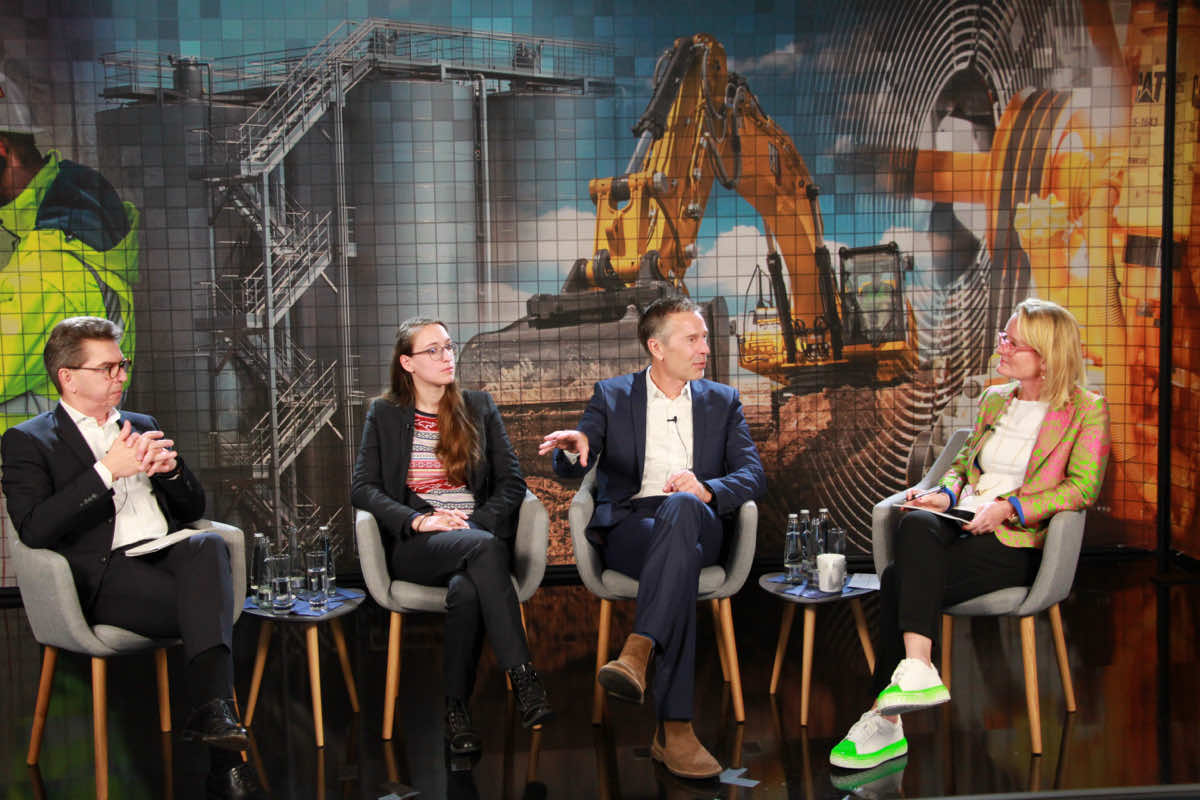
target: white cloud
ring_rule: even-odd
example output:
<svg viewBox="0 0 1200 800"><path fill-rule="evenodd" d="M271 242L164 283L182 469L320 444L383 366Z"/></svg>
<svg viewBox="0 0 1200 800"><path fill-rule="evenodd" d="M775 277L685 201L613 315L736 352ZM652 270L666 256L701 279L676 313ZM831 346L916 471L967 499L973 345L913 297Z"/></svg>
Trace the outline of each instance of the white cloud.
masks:
<svg viewBox="0 0 1200 800"><path fill-rule="evenodd" d="M592 253L596 221L594 212L581 210L567 205L542 214L534 220L524 221L517 224L515 253L517 262L522 265L533 263L553 263L559 265L564 275L576 259L590 257Z"/></svg>
<svg viewBox="0 0 1200 800"><path fill-rule="evenodd" d="M798 53L794 40L781 48L761 56L747 58L743 59L729 58L728 63L729 70L745 75L768 72L788 72L796 69L798 58Z"/></svg>

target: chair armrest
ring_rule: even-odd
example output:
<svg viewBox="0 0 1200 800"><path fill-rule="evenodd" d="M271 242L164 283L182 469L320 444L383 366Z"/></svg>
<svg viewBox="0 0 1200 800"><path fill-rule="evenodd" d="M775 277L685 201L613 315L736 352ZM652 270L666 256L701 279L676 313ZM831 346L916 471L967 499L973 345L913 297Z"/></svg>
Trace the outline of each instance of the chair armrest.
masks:
<svg viewBox="0 0 1200 800"><path fill-rule="evenodd" d="M890 496L874 506L872 512L872 553L876 574L881 575L885 568L893 561L892 546L892 536L901 512L895 504L904 501L906 491L900 491Z"/></svg>
<svg viewBox="0 0 1200 800"><path fill-rule="evenodd" d="M527 490L519 511L518 523L514 541L514 571L518 584L518 601L523 602L529 598L539 586L545 574L549 532L549 517L544 505L531 491Z"/></svg>
<svg viewBox="0 0 1200 800"><path fill-rule="evenodd" d="M23 605L35 638L41 644L72 651L100 655L112 654L112 650L95 637L83 614L76 587L66 558L53 550L40 548L29 548L14 536L9 539L10 553L14 564Z"/></svg>
<svg viewBox="0 0 1200 800"><path fill-rule="evenodd" d="M586 530L594 511L594 501L593 490L595 483L595 473L594 468L586 474L580 487L572 499L568 512L569 525L577 570L584 585L590 592L603 599L613 599L613 595L604 586L600 577L603 571L603 561L598 549L586 538Z"/></svg>
<svg viewBox="0 0 1200 800"><path fill-rule="evenodd" d="M891 540L900 512L894 505L905 501L905 489L890 496L874 506L872 513L872 553L876 572L881 575L884 569L894 560L891 549ZM912 488L923 490L931 488L937 484L949 468L971 432L970 428L959 428L952 433L947 442L923 478Z"/></svg>
<svg viewBox="0 0 1200 800"><path fill-rule="evenodd" d="M727 597L737 593L745 583L754 559L757 534L758 510L756 502L751 500L742 504L739 511L725 567L726 571L725 580L714 596Z"/></svg>
<svg viewBox="0 0 1200 800"><path fill-rule="evenodd" d="M375 601L386 608L391 608L389 591L391 580L388 570L388 559L383 547L382 537L375 516L364 510L356 509L355 532L359 558L360 568L369 592Z"/></svg>
<svg viewBox="0 0 1200 800"><path fill-rule="evenodd" d="M1072 586L1081 550L1086 511L1060 511L1053 516L1044 542L1041 566L1026 598L1014 613L1019 616L1027 616L1041 611L1066 598Z"/></svg>
<svg viewBox="0 0 1200 800"><path fill-rule="evenodd" d="M201 519L191 524L193 528L211 530L219 534L226 543L229 551L232 582L233 622L237 621L241 614L245 603L247 585L244 532L239 527L216 521Z"/></svg>

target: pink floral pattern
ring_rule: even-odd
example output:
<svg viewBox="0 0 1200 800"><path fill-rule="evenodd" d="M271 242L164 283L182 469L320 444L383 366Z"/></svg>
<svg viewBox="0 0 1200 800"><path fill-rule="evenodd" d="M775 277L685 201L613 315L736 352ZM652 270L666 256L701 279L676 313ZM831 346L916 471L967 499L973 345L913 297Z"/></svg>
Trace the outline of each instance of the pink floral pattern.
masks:
<svg viewBox="0 0 1200 800"><path fill-rule="evenodd" d="M1111 448L1108 403L1101 395L1077 388L1066 405L1047 413L1034 446L1023 483L1016 494L1025 522L1005 522L996 532L998 538L1008 546L1042 548L1051 516L1059 511L1083 509L1095 502L1101 488ZM940 483L957 497L966 485L977 483L981 473L977 456L1015 395L1018 383L989 387L983 395L975 427Z"/></svg>

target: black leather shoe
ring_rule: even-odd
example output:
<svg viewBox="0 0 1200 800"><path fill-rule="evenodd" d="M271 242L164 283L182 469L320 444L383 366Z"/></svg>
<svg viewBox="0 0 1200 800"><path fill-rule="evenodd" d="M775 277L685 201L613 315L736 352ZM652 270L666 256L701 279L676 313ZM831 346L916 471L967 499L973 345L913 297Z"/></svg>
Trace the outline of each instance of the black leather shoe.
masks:
<svg viewBox="0 0 1200 800"><path fill-rule="evenodd" d="M550 706L545 690L531 663L528 662L507 671L521 712L521 722L526 729L553 719L554 713Z"/></svg>
<svg viewBox="0 0 1200 800"><path fill-rule="evenodd" d="M242 726L234 709L233 701L229 699L216 698L193 710L189 716L181 734L183 741L196 741L214 747L231 750L245 750L249 745L247 730Z"/></svg>
<svg viewBox="0 0 1200 800"><path fill-rule="evenodd" d="M482 742L479 732L473 727L470 716L463 699L447 697L446 702L445 731L445 740L451 753L458 755L476 753L480 751Z"/></svg>
<svg viewBox="0 0 1200 800"><path fill-rule="evenodd" d="M266 800L267 794L259 782L253 767L249 763L239 765L227 771L208 775L206 783L207 793L209 800Z"/></svg>

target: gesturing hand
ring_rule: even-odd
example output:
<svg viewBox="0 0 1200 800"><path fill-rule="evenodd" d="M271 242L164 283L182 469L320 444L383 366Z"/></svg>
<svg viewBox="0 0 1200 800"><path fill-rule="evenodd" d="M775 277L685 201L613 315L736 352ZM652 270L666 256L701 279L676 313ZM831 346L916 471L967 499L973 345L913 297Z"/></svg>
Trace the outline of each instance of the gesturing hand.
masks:
<svg viewBox="0 0 1200 800"><path fill-rule="evenodd" d="M566 452L578 453L581 466L586 467L588 463L589 443L586 435L577 430L559 430L546 435L539 446L538 455L544 455L555 449L560 449Z"/></svg>

